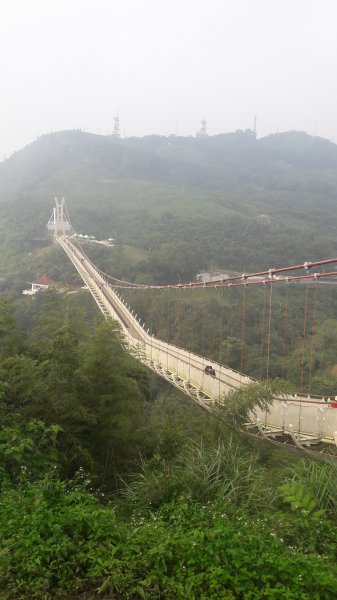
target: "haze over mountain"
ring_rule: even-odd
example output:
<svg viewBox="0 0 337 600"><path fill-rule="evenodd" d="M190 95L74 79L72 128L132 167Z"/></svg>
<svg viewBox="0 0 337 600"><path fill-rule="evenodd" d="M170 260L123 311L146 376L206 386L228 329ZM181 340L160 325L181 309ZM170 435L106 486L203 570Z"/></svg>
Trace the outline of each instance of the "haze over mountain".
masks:
<svg viewBox="0 0 337 600"><path fill-rule="evenodd" d="M192 276L194 272L211 264L229 268L252 268L322 258L337 253L335 237L337 218L335 214L337 187L337 146L331 142L299 132L276 134L259 139L249 130L203 138L150 136L142 138L119 139L74 130L44 135L0 164L0 213L3 244L16 245L16 253L20 239L27 252L31 238L45 236L45 225L51 213L54 196L65 196L75 229L101 237L117 236L117 242L131 244L141 249L159 252L164 244L187 243L197 260L183 273Z"/></svg>
<svg viewBox="0 0 337 600"><path fill-rule="evenodd" d="M31 185L34 178L36 185L63 170L70 171L80 170L96 176L128 177L164 181L174 184L184 183L194 186L223 189L242 183L261 183L273 187L268 178L272 174L285 177L284 188L291 169L308 177L309 168L317 175L320 169L325 171L337 167L337 146L328 140L310 136L303 132L293 132L270 135L259 140L251 130L200 138L169 136L148 136L141 138L118 139L112 136L103 136L75 130L44 135L0 164L0 191L1 195L12 189L16 194L26 182Z"/></svg>
<svg viewBox="0 0 337 600"><path fill-rule="evenodd" d="M333 75L336 69L337 42L335 32L337 6L333 0L304 0L290 1L262 0L258 2L213 0L211 4L205 0L160 2L152 0L143 3L127 0L120 2L83 0L33 1L12 0L3 3L0 27L0 49L4 58L2 71L0 159L47 131L76 128L108 134L113 132L113 119L119 109L121 131L127 134L141 136L152 133L194 135L202 118L206 118L209 134L252 127L256 116L259 135L277 131L302 130L337 141L337 123L335 113L337 93Z"/></svg>

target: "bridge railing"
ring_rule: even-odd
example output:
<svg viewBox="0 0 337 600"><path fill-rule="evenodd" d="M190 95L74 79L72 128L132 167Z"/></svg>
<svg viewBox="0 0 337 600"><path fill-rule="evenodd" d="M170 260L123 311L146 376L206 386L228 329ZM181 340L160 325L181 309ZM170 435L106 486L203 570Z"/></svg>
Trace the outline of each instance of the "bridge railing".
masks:
<svg viewBox="0 0 337 600"><path fill-rule="evenodd" d="M107 283L102 275L91 261L84 257L79 250L68 238L64 237L60 242L62 246L66 246L73 258L77 259L76 268L87 270L93 278L97 287L96 292L103 302L107 298L111 301L117 310L115 316L121 324L123 331L132 347L145 353L148 359L161 365L181 378L189 381L192 385L201 389L213 398L220 400L226 392L239 386L252 382L252 379L241 373L174 345L160 340L154 336L149 334L130 311L126 304L120 297ZM216 373L216 379L206 374L204 368L211 363Z"/></svg>
<svg viewBox="0 0 337 600"><path fill-rule="evenodd" d="M57 239L66 252L83 279L87 282L97 302L104 313L119 321L127 343L139 357L144 356L150 363L160 366L201 391L214 401L223 401L225 395L228 391L252 382L252 379L241 373L184 349L160 340L154 336L149 334L119 295L114 291L94 265L65 235ZM268 429L278 428L282 431L302 435L316 436L325 441L331 441L335 439L337 428L337 409L330 408L323 397L311 396L296 394L288 394L276 399L269 411L262 411L258 409L255 413L255 420ZM205 366L211 363L216 373L216 379L205 373Z"/></svg>

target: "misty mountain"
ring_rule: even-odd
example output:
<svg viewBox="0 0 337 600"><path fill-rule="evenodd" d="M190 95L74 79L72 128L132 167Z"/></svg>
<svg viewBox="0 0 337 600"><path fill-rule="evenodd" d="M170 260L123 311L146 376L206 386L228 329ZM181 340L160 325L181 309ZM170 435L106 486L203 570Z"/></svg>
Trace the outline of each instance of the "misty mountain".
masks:
<svg viewBox="0 0 337 600"><path fill-rule="evenodd" d="M188 243L195 259L188 272L214 264L225 267L252 268L323 258L337 253L335 234L337 226L336 207L337 185L337 146L326 140L298 132L276 134L259 139L249 130L203 138L149 136L142 138L119 139L75 130L44 135L0 164L0 228L4 275L10 262L17 264L19 257L32 251L30 239L45 236L45 224L51 214L54 196L65 196L75 230L103 237L116 237L119 244L130 244L148 252L165 255L165 244ZM162 272L159 261L152 274Z"/></svg>
<svg viewBox="0 0 337 600"><path fill-rule="evenodd" d="M273 178L278 177L277 189L288 189L290 185L304 187L306 177L312 182L313 172L318 180L327 175L336 185L337 179L333 172L337 166L337 146L327 140L310 136L302 132L294 132L271 135L258 140L252 131L248 130L202 138L149 136L142 138L117 139L113 137L97 135L75 130L44 135L0 164L0 195L19 193L28 187L35 186L52 178L61 171L65 172L78 171L98 177L132 178L161 181L175 185L183 183L190 186L223 190L232 189L243 183L266 185L273 188Z"/></svg>

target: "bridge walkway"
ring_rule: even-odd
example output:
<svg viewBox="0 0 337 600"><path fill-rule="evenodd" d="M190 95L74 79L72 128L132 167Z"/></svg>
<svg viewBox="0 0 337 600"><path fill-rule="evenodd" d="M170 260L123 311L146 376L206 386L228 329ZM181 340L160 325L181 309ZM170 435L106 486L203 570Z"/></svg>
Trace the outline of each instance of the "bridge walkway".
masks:
<svg viewBox="0 0 337 600"><path fill-rule="evenodd" d="M95 266L65 234L55 238L68 256L89 289L105 318L113 318L119 322L127 344L140 361L192 398L207 410L211 410L216 403L223 402L227 393L253 381L248 376L183 349L162 341L152 336L144 328L119 295L113 290ZM320 442L337 444L337 411L321 398L296 395L288 395L276 399L268 412L259 410L252 414L252 426L256 427L264 437L290 436L295 444L301 447ZM211 363L216 373L215 378L205 373L205 366Z"/></svg>

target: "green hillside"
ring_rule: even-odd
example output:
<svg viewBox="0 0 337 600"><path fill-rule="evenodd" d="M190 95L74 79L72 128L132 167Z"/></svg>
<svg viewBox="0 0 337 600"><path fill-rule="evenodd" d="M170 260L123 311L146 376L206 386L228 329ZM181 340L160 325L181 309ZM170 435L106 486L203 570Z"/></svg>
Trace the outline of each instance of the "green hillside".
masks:
<svg viewBox="0 0 337 600"><path fill-rule="evenodd" d="M197 271L214 265L220 268L246 270L332 256L337 253L335 208L337 189L337 146L320 138L314 138L300 132L285 133L257 139L250 130L199 139L153 136L138 138L119 139L76 131L69 131L45 135L0 164L0 221L2 264L0 277L21 280L20 267L24 264L25 273L34 262L38 271L41 254L37 254L35 238L45 237L45 225L51 213L54 195L66 197L75 230L100 237L116 237L117 244L134 246L150 257L159 252L165 253L166 244L187 243L194 259L179 269L179 276L193 277ZM148 268L148 279L160 280L159 269ZM165 278L176 277L176 264L171 272L165 272ZM111 257L115 251L111 250L105 260L116 262Z"/></svg>
<svg viewBox="0 0 337 600"><path fill-rule="evenodd" d="M48 240L45 227L52 210L54 195L65 196L76 232L115 238L115 247L86 246L89 255L107 272L141 282L187 280L203 268L254 269L331 256L337 252L336 239L337 146L298 132L258 139L249 131L201 139L152 137L120 140L74 131L45 135L0 165L0 413L0 567L1 599L65 600L106 598L223 599L261 598L301 600L336 599L337 466L321 454L317 461L288 446L279 447L236 431L237 424L228 411L210 414L163 382L130 355L115 323L103 320L88 291L80 291L80 281L62 248ZM304 377L304 391L335 396L337 376L336 286L257 286L222 289L144 292L129 290L123 296L153 334L259 378L286 379L287 389L298 389ZM25 284L43 273L64 283L61 294L51 290L29 298L20 294ZM243 407L241 390L230 398L237 419L246 420L246 411L269 387L252 387L242 394L250 402ZM247 314L244 346L242 337L243 305ZM268 302L272 307L267 351ZM308 324L304 344L304 319Z"/></svg>

